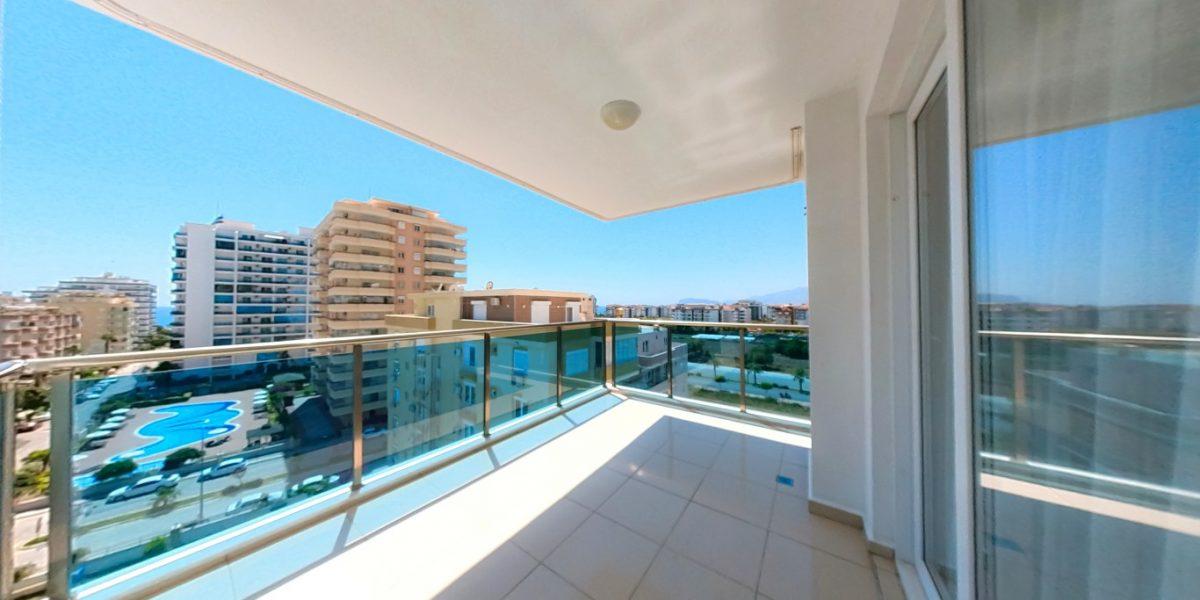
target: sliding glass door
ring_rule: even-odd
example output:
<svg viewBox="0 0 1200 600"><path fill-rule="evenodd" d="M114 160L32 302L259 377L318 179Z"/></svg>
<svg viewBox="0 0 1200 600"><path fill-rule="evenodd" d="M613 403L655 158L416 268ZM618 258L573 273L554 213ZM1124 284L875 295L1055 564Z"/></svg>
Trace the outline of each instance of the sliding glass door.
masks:
<svg viewBox="0 0 1200 600"><path fill-rule="evenodd" d="M1200 41L1200 3L1193 0L1095 0L1087 2L965 0L968 169L973 291L975 588L978 598L1195 598L1200 592Z"/></svg>
<svg viewBox="0 0 1200 600"><path fill-rule="evenodd" d="M913 123L917 222L919 311L921 458L921 488L923 523L923 559L942 597L954 597L955 570L953 405L951 291L951 241L946 78L944 74L933 88Z"/></svg>

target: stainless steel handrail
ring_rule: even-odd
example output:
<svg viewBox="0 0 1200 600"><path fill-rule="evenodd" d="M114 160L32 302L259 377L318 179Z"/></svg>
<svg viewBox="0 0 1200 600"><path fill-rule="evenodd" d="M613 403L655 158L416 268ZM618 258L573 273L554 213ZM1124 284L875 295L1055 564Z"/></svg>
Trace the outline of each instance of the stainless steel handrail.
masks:
<svg viewBox="0 0 1200 600"><path fill-rule="evenodd" d="M0 363L0 380L7 378L11 376L22 374L26 366L26 361L22 360L14 360Z"/></svg>
<svg viewBox="0 0 1200 600"><path fill-rule="evenodd" d="M1079 333L1022 331L986 330L979 330L978 335L988 337L1014 339L1029 339L1055 341L1075 341L1105 343L1142 344L1162 344L1185 345L1200 344L1200 338L1193 337L1159 336L1152 336L1121 334Z"/></svg>
<svg viewBox="0 0 1200 600"><path fill-rule="evenodd" d="M698 327L715 328L746 329L759 329L775 331L807 331L811 328L807 325L760 323L719 322L697 321L688 321L653 319L611 318L601 318L596 320L626 325Z"/></svg>
<svg viewBox="0 0 1200 600"><path fill-rule="evenodd" d="M126 352L118 353L32 359L24 362L24 368L33 373L42 373L71 368L76 369L87 369L143 362L166 361L191 358L199 358L297 350L307 350L347 346L459 337L499 332L509 332L552 327L560 324L566 327L595 325L600 320L542 324L520 324L461 329L325 338L312 338L275 342L264 342L238 345Z"/></svg>

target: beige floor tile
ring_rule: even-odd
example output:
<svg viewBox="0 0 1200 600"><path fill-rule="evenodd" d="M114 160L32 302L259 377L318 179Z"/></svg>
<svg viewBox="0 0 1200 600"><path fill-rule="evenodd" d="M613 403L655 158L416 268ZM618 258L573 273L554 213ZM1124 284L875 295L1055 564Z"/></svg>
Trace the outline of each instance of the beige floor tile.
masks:
<svg viewBox="0 0 1200 600"><path fill-rule="evenodd" d="M871 563L862 531L810 513L805 500L786 494L777 494L769 528L772 531L869 568Z"/></svg>
<svg viewBox="0 0 1200 600"><path fill-rule="evenodd" d="M704 440L704 439L685 434L678 434L670 437L663 445L658 448L657 452L707 468L711 467L722 447L720 444Z"/></svg>
<svg viewBox="0 0 1200 600"><path fill-rule="evenodd" d="M672 528L687 505L687 500L635 479L629 479L598 509L599 513L661 544L665 541Z"/></svg>
<svg viewBox="0 0 1200 600"><path fill-rule="evenodd" d="M502 599L508 592L516 587L522 579L537 567L537 561L513 544L507 542L474 566L436 596L440 600L459 599L468 600Z"/></svg>
<svg viewBox="0 0 1200 600"><path fill-rule="evenodd" d="M776 493L772 487L756 484L738 477L717 471L709 471L692 500L714 509L750 522L763 528L767 528L770 521L772 503Z"/></svg>
<svg viewBox="0 0 1200 600"><path fill-rule="evenodd" d="M766 537L766 530L692 502L688 507L668 539L667 547L748 587L753 587L756 583Z"/></svg>
<svg viewBox="0 0 1200 600"><path fill-rule="evenodd" d="M587 596L576 589L559 576L544 566L539 566L530 574L507 596L504 600L588 600Z"/></svg>
<svg viewBox="0 0 1200 600"><path fill-rule="evenodd" d="M655 560L633 597L634 600L670 600L677 599L700 600L751 600L754 595L753 591L665 547Z"/></svg>
<svg viewBox="0 0 1200 600"><path fill-rule="evenodd" d="M617 471L627 476L632 476L638 469L643 464L654 455L654 449L648 446L630 445L618 452L606 465L609 469Z"/></svg>
<svg viewBox="0 0 1200 600"><path fill-rule="evenodd" d="M593 512L589 509L569 499L562 499L527 525L513 537L512 542L539 561L543 560Z"/></svg>
<svg viewBox="0 0 1200 600"><path fill-rule="evenodd" d="M776 491L783 493L788 493L807 498L808 492L808 471L805 467L798 465L785 462L780 465L779 475L788 478L792 480L792 486L781 482L776 477Z"/></svg>
<svg viewBox="0 0 1200 600"><path fill-rule="evenodd" d="M758 437L752 435L736 434L731 434L725 444L726 448L736 449L748 453L757 454L769 459L781 460L783 452L787 446L777 441Z"/></svg>
<svg viewBox="0 0 1200 600"><path fill-rule="evenodd" d="M716 444L722 444L731 436L730 432L724 429L683 419L678 419L672 418L669 422L669 431L674 434L683 434Z"/></svg>
<svg viewBox="0 0 1200 600"><path fill-rule="evenodd" d="M793 464L806 467L810 464L810 449L803 447L785 444L782 456L783 463Z"/></svg>
<svg viewBox="0 0 1200 600"><path fill-rule="evenodd" d="M705 469L696 465L660 454L656 454L641 467L634 477L639 480L684 498L690 498L695 492L706 473Z"/></svg>
<svg viewBox="0 0 1200 600"><path fill-rule="evenodd" d="M550 555L544 564L586 594L597 600L622 599L629 598L654 558L658 548L655 544L607 518L594 514Z"/></svg>
<svg viewBox="0 0 1200 600"><path fill-rule="evenodd" d="M712 469L737 476L762 485L775 485L777 476L780 471L781 462L779 457L782 451L774 452L757 452L752 450L742 441L733 438L725 445L712 465ZM747 436L739 436L744 440Z"/></svg>
<svg viewBox="0 0 1200 600"><path fill-rule="evenodd" d="M768 540L758 592L776 600L873 600L877 597L874 577L869 569L813 549L806 545L772 532Z"/></svg>
<svg viewBox="0 0 1200 600"><path fill-rule="evenodd" d="M606 468L599 468L568 493L568 498L588 508L595 510L624 483L626 477L619 472Z"/></svg>

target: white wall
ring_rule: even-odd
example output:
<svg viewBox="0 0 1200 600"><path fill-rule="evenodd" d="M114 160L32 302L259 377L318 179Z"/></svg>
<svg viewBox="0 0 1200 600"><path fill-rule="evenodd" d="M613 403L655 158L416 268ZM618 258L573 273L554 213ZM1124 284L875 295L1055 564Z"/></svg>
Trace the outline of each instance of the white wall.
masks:
<svg viewBox="0 0 1200 600"><path fill-rule="evenodd" d="M810 474L810 497L820 503L860 515L867 515L866 483L868 466L866 444L868 416L869 357L866 348L868 317L866 278L866 217L862 194L860 122L856 91L849 90L809 102L805 104L810 298L812 312L810 336L813 440Z"/></svg>

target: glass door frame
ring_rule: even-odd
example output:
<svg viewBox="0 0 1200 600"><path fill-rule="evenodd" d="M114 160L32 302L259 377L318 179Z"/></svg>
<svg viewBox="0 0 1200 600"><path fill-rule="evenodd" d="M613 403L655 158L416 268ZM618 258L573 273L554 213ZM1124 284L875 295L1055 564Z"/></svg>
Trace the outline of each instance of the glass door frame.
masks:
<svg viewBox="0 0 1200 600"><path fill-rule="evenodd" d="M942 77L946 78L950 241L951 342L953 423L956 597L961 600L973 599L975 595L974 473L973 398L974 363L972 359L971 280L969 203L966 154L964 58L962 8L960 0L943 0L945 8L945 34L903 116L904 125L907 189L902 197L907 199L908 293L910 322L909 347L911 372L909 414L896 416L909 420L912 442L910 446L911 478L907 483L912 496L911 540L917 574L927 597L936 599L940 596L924 561L924 514L922 464L920 326L916 181L916 142L915 121Z"/></svg>

